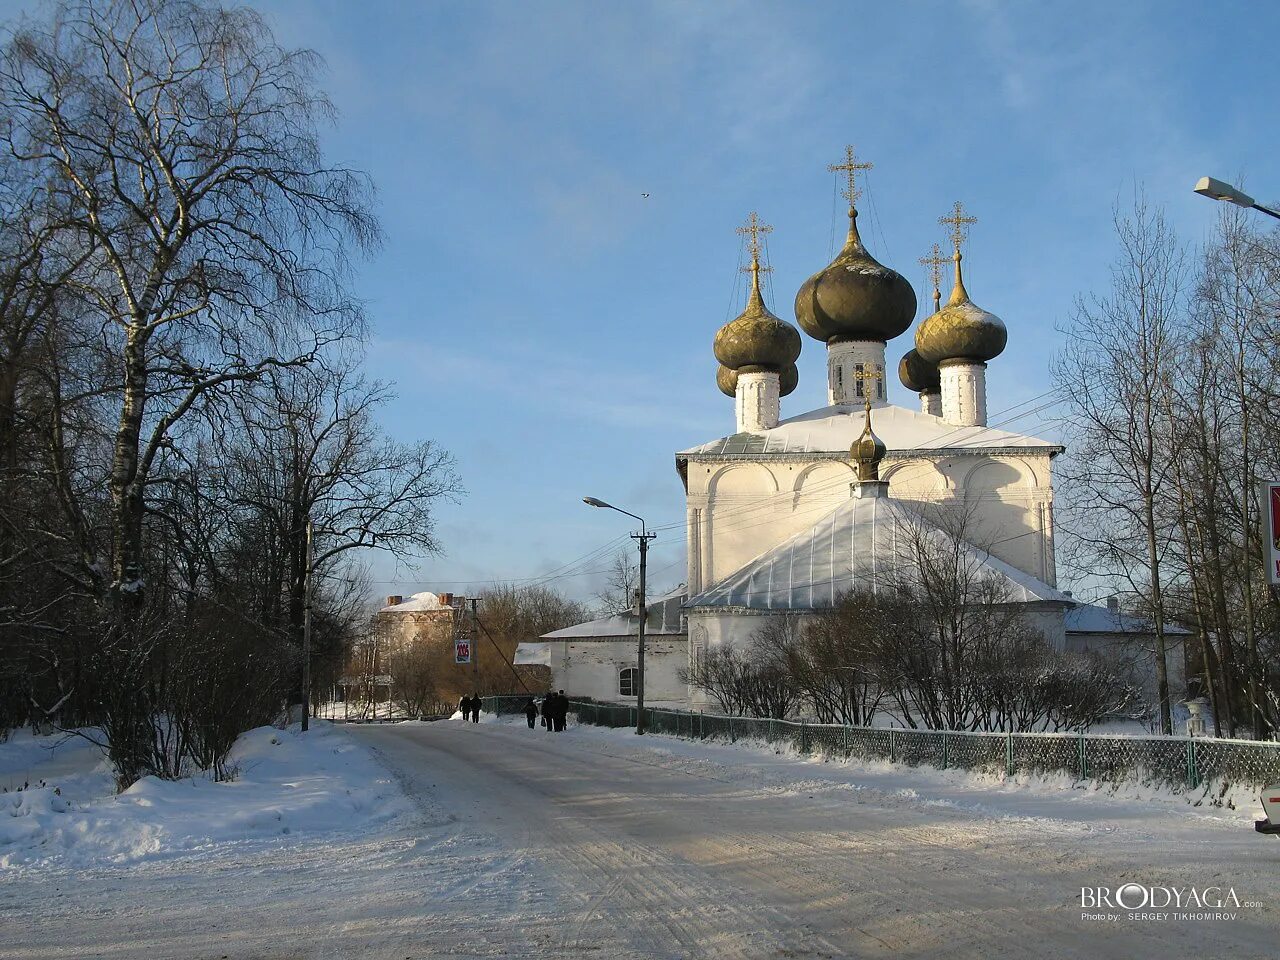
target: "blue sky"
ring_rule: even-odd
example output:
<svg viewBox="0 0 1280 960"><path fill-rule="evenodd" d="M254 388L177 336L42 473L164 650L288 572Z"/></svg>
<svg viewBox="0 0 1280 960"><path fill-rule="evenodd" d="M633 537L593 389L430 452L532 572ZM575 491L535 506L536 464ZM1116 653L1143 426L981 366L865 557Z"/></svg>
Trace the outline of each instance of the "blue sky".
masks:
<svg viewBox="0 0 1280 960"><path fill-rule="evenodd" d="M921 256L945 236L936 221L959 198L978 218L966 256L966 280L974 300L1006 320L1010 347L988 370L992 416L1047 389L1048 366L1075 296L1107 283L1113 206L1140 183L1192 243L1204 236L1217 211L1189 190L1198 175L1246 176L1255 196L1280 196L1280 173L1268 178L1267 160L1280 153L1275 72L1265 41L1280 34L1280 6L1260 3L869 3L433 2L262 0L280 42L317 49L329 64L327 86L341 113L330 156L374 175L387 237L384 250L359 270L358 289L375 321L371 373L398 384L399 399L384 412L387 430L407 440L430 436L454 452L468 495L439 513L444 554L412 569L375 559L375 593L467 588L476 580L538 577L627 533L628 518L580 504L589 493L676 528L662 534L652 553L655 587L683 579L683 494L672 453L733 430L732 402L715 389L711 336L742 304L737 227L752 209L776 228L769 240L773 310L789 320L798 284L828 262L843 232L843 208L827 168L850 142L872 162L860 225L871 252L912 280L922 305L929 302ZM784 417L825 404L825 348L806 337L799 389L782 403ZM551 581L574 595L591 596L599 578L589 574ZM1007 424L1011 430L1054 435L1043 414ZM888 344L893 362L910 346L910 334ZM894 382L895 402L917 402Z"/></svg>

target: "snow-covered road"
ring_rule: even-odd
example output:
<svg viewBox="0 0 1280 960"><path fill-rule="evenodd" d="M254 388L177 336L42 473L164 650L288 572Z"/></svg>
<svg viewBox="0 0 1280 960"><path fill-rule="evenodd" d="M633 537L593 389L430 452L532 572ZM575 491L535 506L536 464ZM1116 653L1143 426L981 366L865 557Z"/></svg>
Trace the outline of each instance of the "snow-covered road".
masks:
<svg viewBox="0 0 1280 960"><path fill-rule="evenodd" d="M415 810L372 828L358 826L309 840L295 836L118 867L28 869L0 888L0 958L100 957L378 960L465 957L593 958L775 957L1118 958L1274 958L1280 950L1280 841L1256 835L1242 812L1201 812L1169 801L1145 804L1064 790L1061 794L990 784L932 771L807 762L757 749L693 743L586 728L555 735L508 723L444 723L348 728L342 734L374 749L418 804ZM1231 920L1082 920L1081 888L1128 884L1231 889L1246 903Z"/></svg>
<svg viewBox="0 0 1280 960"><path fill-rule="evenodd" d="M448 808L471 830L493 834L503 848L522 851L528 865L557 882L542 889L560 920L526 940L538 956L742 957L845 956L974 957L1275 957L1280 949L1280 927L1275 906L1280 845L1253 833L1239 817L1202 817L1175 805L1140 806L1093 797L1050 798L978 788L903 789L904 783L929 779L924 771L892 771L851 778L837 765L808 764L749 751L585 729L561 737L504 725L468 727L450 724L409 730L392 728L360 730L417 793L447 783ZM1260 900L1264 906L1240 909L1235 920L1083 921L1080 888L1129 882L1158 886L1234 886L1240 900ZM519 941L521 918L516 911L511 931Z"/></svg>

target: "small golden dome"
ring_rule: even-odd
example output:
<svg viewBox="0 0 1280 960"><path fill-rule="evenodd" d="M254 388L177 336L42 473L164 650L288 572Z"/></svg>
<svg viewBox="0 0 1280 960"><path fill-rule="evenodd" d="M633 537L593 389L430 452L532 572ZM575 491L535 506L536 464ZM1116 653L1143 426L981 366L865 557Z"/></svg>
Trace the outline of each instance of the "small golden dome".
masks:
<svg viewBox="0 0 1280 960"><path fill-rule="evenodd" d="M738 371L720 364L717 371L717 386L726 396L735 397L738 377ZM792 393L798 385L798 367L794 362L784 366L779 373L780 379L780 397L785 397Z"/></svg>
<svg viewBox="0 0 1280 960"><path fill-rule="evenodd" d="M979 307L971 301L963 282L961 264L962 256L958 248L954 255L956 279L948 304L921 323L915 334L915 349L921 359L935 365L948 360L988 361L999 355L1007 345L1007 330L1000 318Z"/></svg>
<svg viewBox="0 0 1280 960"><path fill-rule="evenodd" d="M916 296L909 282L898 273L875 260L863 246L856 225L857 211L852 205L849 210L850 225L845 245L832 263L805 281L795 297L795 314L800 327L811 337L828 343L849 340L887 341L903 333L910 325L916 311Z"/></svg>
<svg viewBox="0 0 1280 960"><path fill-rule="evenodd" d="M866 418L863 432L853 443L850 450L851 459L857 465L858 480L862 482L879 480L879 465L887 451L886 444L872 431L870 401L868 396L866 407Z"/></svg>
<svg viewBox="0 0 1280 960"><path fill-rule="evenodd" d="M723 365L719 364L716 377L717 385L721 392L730 397L736 397L736 388L738 375L737 371Z"/></svg>
<svg viewBox="0 0 1280 960"><path fill-rule="evenodd" d="M910 391L918 393L940 393L940 372L938 366L925 361L915 349L911 349L901 359L898 370L900 381Z"/></svg>
<svg viewBox="0 0 1280 960"><path fill-rule="evenodd" d="M793 362L782 368L780 372L780 396L785 397L792 393L798 385L799 374L797 364Z"/></svg>

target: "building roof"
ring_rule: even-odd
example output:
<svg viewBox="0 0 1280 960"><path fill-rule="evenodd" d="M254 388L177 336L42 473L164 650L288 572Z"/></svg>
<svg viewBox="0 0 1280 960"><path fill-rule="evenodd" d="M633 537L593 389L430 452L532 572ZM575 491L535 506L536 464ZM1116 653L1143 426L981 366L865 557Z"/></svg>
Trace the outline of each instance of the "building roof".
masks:
<svg viewBox="0 0 1280 960"><path fill-rule="evenodd" d="M1086 604L1078 604L1066 611L1064 617L1065 627L1067 634L1131 634L1154 635L1154 625L1149 619L1127 615L1101 606ZM1192 631L1175 624L1165 624L1165 632L1171 635L1188 635Z"/></svg>
<svg viewBox="0 0 1280 960"><path fill-rule="evenodd" d="M430 592L422 592L413 595L397 604L385 606L380 609L379 613L393 613L442 610L451 609L442 603L438 595Z"/></svg>
<svg viewBox="0 0 1280 960"><path fill-rule="evenodd" d="M613 615L564 628L542 635L542 640L589 639L604 639L618 637L635 637L638 632L638 617L634 612L624 611ZM684 633L681 608L685 595L683 585L674 591L650 602L647 609L646 636L677 635Z"/></svg>
<svg viewBox="0 0 1280 960"><path fill-rule="evenodd" d="M734 608L807 611L833 608L839 597L855 586L871 584L908 559L908 537L920 531L937 543L953 544L957 542L903 502L886 495L850 498L808 530L790 537L685 604L687 608ZM1037 579L968 544L960 542L971 562L1001 578L1015 601L1072 604L1070 598Z"/></svg>
<svg viewBox="0 0 1280 960"><path fill-rule="evenodd" d="M714 440L679 452L679 459L772 455L830 453L847 457L850 446L861 432L864 420L862 405L846 404L825 407L781 421L777 427L757 433L740 433ZM875 431L887 445L889 457L908 455L913 451L934 451L942 449L964 453L1033 449L1055 455L1063 450L1061 446L1038 438L989 427L957 427L937 417L895 405L875 407Z"/></svg>

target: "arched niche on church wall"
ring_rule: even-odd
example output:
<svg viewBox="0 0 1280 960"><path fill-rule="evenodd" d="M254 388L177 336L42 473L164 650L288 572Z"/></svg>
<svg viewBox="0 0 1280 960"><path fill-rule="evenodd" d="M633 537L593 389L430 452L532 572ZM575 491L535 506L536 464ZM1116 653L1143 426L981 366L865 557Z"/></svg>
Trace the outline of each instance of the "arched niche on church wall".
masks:
<svg viewBox="0 0 1280 960"><path fill-rule="evenodd" d="M856 478L856 473L851 463L842 461L827 461L810 464L793 466L794 478L790 485L792 492L792 510L801 509L802 505L815 505L819 503L830 503L834 506L849 497L849 486Z"/></svg>
<svg viewBox="0 0 1280 960"><path fill-rule="evenodd" d="M938 462L921 458L913 458L894 462L881 468L881 479L889 482L892 495L904 499L939 499L955 488L948 471L951 465L949 461Z"/></svg>
<svg viewBox="0 0 1280 960"><path fill-rule="evenodd" d="M747 462L723 465L714 471L707 485L708 498L712 501L758 497L776 494L779 489L777 480L772 471L763 464Z"/></svg>
<svg viewBox="0 0 1280 960"><path fill-rule="evenodd" d="M789 502L789 491L780 490L776 472L778 466L747 462L724 465L711 476L707 503L703 517L703 547L701 552L706 584L713 583L733 572L791 532L787 527L792 515Z"/></svg>
<svg viewBox="0 0 1280 960"><path fill-rule="evenodd" d="M982 458L968 468L958 483L958 488L967 499L1000 499L1008 497L1024 497L1034 494L1038 488L1036 472L1028 462L1020 458L1004 457L1000 458Z"/></svg>

